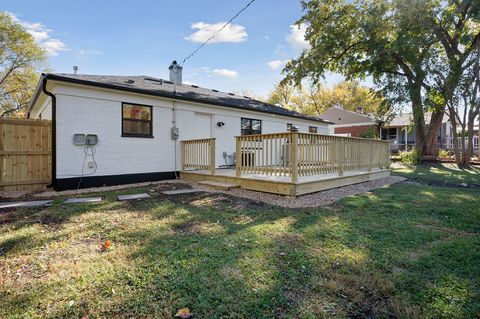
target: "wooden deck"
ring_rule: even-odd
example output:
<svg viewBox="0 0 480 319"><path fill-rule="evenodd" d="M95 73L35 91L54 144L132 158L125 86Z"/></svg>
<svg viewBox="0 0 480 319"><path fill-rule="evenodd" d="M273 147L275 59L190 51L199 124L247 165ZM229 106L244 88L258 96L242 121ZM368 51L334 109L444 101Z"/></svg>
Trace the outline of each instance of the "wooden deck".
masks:
<svg viewBox="0 0 480 319"><path fill-rule="evenodd" d="M216 169L214 175L211 175L209 170L182 171L180 174L181 178L191 181L210 181L236 184L245 189L271 193L292 196L296 196L344 186L373 180L383 178L390 176L390 169L357 170L345 172L343 176L338 176L338 174L327 174L321 175L300 177L297 183L293 183L289 176L269 176L254 174L246 174L236 178L236 170L234 169Z"/></svg>
<svg viewBox="0 0 480 319"><path fill-rule="evenodd" d="M389 145L387 141L374 140L295 132L263 134L236 137L236 163L234 168L226 169L220 169L216 167L215 158L215 138L182 141L181 152L182 163L181 167L181 177L187 180L198 181L206 181L236 184L245 189L292 196L296 196L386 177L390 176Z"/></svg>

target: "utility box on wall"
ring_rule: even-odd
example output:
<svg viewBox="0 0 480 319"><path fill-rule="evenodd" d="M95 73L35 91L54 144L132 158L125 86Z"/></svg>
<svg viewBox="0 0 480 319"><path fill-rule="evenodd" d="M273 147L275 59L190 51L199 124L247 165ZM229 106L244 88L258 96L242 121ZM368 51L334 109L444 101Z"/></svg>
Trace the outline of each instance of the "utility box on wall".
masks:
<svg viewBox="0 0 480 319"><path fill-rule="evenodd" d="M179 128L177 127L172 127L171 130L171 139L176 140L179 138Z"/></svg>

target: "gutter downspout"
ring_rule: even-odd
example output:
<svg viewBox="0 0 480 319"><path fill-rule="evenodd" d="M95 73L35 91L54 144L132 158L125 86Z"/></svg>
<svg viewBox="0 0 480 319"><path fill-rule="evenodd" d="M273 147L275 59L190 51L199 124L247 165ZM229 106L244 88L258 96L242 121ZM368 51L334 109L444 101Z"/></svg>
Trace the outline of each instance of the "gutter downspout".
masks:
<svg viewBox="0 0 480 319"><path fill-rule="evenodd" d="M52 180L51 184L47 185L47 187L53 187L55 190L56 182L56 96L52 93L47 90L47 75L44 75L42 82L42 89L43 93L50 97L51 97L52 107L52 131L51 133L52 153L51 157L52 161Z"/></svg>

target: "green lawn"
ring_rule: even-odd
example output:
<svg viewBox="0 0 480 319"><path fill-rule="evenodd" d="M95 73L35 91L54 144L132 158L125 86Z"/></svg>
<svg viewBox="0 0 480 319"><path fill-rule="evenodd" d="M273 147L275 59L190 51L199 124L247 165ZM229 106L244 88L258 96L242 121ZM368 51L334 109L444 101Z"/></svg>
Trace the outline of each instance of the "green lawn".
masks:
<svg viewBox="0 0 480 319"><path fill-rule="evenodd" d="M430 162L432 163L426 162L416 166L410 166L399 164L393 164L393 170L394 174L407 177L421 183L444 186L458 187L460 183L465 183L470 187L480 188L480 167L476 166L473 166L467 169L458 168L455 164Z"/></svg>
<svg viewBox="0 0 480 319"><path fill-rule="evenodd" d="M170 318L182 307L189 307L195 318L443 318L479 318L480 311L480 203L478 190L403 184L397 184L374 192L348 198L331 207L312 209L286 209L219 194L194 194L167 198L160 194L151 199L127 204L115 201L112 194L105 194L107 202L69 206L56 202L52 207L41 209L26 209L0 213L0 318ZM105 252L100 249L100 244L108 238L113 246Z"/></svg>

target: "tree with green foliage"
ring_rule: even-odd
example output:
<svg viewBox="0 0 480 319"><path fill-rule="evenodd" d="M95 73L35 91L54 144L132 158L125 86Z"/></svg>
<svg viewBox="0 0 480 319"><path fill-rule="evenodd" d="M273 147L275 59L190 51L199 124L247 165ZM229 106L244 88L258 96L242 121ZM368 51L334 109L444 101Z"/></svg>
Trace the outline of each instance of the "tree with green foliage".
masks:
<svg viewBox="0 0 480 319"><path fill-rule="evenodd" d="M432 92L438 93L439 99L447 106L447 113L454 128L454 148L457 164L464 166L469 165L473 149L473 129L474 121L480 110L480 105L478 101L479 86L480 32L480 1L466 0L462 1L446 1L434 7L433 15L429 16L426 23L426 27L431 29L437 40L442 53L436 57L431 67L433 74ZM458 143L457 133L457 123L462 129L462 135L467 135L467 144L463 138L460 146Z"/></svg>
<svg viewBox="0 0 480 319"><path fill-rule="evenodd" d="M399 105L411 104L417 139L417 147L422 154L431 152L425 141L436 138L439 127L436 118L442 118L444 110L431 102L425 88L429 73L429 61L438 54L437 41L434 34L423 26L422 18L431 14L433 1L412 0L358 0L354 1L340 0L314 0L303 3L305 14L297 23L306 25L306 39L310 44L310 48L303 51L299 57L290 61L285 68L286 78L283 83L298 83L307 78L318 84L327 72L337 72L343 74L347 79L362 78L370 75L374 82L381 88L384 95L391 103ZM428 109L432 111L432 121L428 127L425 123L424 113Z"/></svg>
<svg viewBox="0 0 480 319"><path fill-rule="evenodd" d="M9 14L0 11L0 117L15 116L22 116L31 98L38 80L39 69L45 66L46 56L46 52L35 42L33 37L18 23L12 20Z"/></svg>
<svg viewBox="0 0 480 319"><path fill-rule="evenodd" d="M340 107L346 110L355 111L360 107L366 113L378 119L384 119L392 113L390 105L379 93L370 88L360 85L359 81L343 81L331 87L320 85L305 85L298 87L289 83L279 83L269 95L268 102L274 104L278 104L283 106L308 115L316 116L323 112L330 107Z"/></svg>

